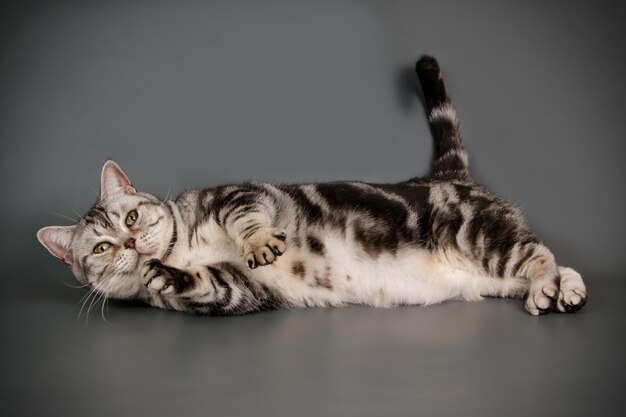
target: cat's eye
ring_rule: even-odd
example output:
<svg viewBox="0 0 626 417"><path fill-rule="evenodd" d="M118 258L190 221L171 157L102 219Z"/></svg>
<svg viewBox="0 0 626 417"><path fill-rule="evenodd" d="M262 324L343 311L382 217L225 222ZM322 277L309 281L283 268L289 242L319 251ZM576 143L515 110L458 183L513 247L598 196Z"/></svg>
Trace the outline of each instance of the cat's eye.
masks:
<svg viewBox="0 0 626 417"><path fill-rule="evenodd" d="M103 253L105 251L110 248L111 244L108 242L100 242L94 247L93 252L95 254Z"/></svg>
<svg viewBox="0 0 626 417"><path fill-rule="evenodd" d="M128 213L128 214L125 221L125 224L129 227L135 224L138 218L138 212L135 210L133 210Z"/></svg>

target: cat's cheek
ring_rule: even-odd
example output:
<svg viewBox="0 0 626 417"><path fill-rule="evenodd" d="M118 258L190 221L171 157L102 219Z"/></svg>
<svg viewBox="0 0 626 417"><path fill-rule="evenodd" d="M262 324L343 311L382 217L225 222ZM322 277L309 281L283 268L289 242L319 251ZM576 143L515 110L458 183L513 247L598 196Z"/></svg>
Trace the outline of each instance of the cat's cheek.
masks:
<svg viewBox="0 0 626 417"><path fill-rule="evenodd" d="M148 232L137 239L135 249L141 254L147 256L154 256L161 249L162 243L156 234Z"/></svg>
<svg viewBox="0 0 626 417"><path fill-rule="evenodd" d="M135 246L135 250L138 254L140 256L148 256L152 254L153 252L153 245L143 237L140 237L136 242Z"/></svg>

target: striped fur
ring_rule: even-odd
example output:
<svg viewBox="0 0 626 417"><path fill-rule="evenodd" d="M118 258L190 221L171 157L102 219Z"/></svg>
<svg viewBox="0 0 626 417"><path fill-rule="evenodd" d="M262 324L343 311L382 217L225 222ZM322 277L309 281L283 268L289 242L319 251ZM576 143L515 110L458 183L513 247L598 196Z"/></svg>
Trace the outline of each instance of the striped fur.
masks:
<svg viewBox="0 0 626 417"><path fill-rule="evenodd" d="M416 69L425 97L426 106L432 133L434 138L435 146L434 177L444 179L455 179L466 180L470 179L468 156L461 139L458 119L454 108L446 92L442 73L436 60L429 56L424 56L416 63Z"/></svg>
<svg viewBox="0 0 626 417"><path fill-rule="evenodd" d="M558 266L551 252L530 232L519 210L471 180L456 113L446 93L438 63L431 57L422 57L416 67L423 90L436 147L433 176L392 184L371 184L357 181L314 184L276 185L265 183L250 183L187 191L173 201L163 201L135 189L116 163L108 161L102 170L102 191L98 202L76 226L44 228L37 235L52 254L69 264L78 280L107 297L139 299L157 307L197 314L231 315L286 308L364 304L383 307L399 305L426 305L453 299L478 300L484 296L525 297L526 310L535 315L551 311L572 312L582 307L587 299L583 279L572 269Z"/></svg>

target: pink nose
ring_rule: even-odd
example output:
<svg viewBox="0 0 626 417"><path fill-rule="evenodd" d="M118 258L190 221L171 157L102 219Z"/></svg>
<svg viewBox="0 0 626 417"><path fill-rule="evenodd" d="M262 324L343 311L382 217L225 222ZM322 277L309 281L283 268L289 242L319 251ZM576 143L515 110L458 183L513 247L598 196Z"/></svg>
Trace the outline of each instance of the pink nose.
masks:
<svg viewBox="0 0 626 417"><path fill-rule="evenodd" d="M131 238L127 240L124 245L127 248L135 248L135 243L137 241L133 238Z"/></svg>

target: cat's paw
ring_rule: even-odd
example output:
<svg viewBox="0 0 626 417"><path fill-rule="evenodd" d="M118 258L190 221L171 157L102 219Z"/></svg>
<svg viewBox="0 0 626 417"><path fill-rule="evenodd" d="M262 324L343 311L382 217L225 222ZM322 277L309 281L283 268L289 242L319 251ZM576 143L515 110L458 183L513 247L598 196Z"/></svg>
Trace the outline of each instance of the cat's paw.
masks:
<svg viewBox="0 0 626 417"><path fill-rule="evenodd" d="M192 284L192 279L190 275L175 268L164 265L157 259L151 259L142 267L142 275L145 280L145 284L149 291L165 295L179 294Z"/></svg>
<svg viewBox="0 0 626 417"><path fill-rule="evenodd" d="M571 268L565 267L559 267L559 272L561 277L560 286L560 290L556 306L559 312L571 313L579 310L586 304L587 296L585 285L580 274Z"/></svg>
<svg viewBox="0 0 626 417"><path fill-rule="evenodd" d="M286 250L286 240L287 236L284 229L272 228L262 228L243 242L243 253L244 259L250 268L253 269L260 265L260 266L271 264Z"/></svg>
<svg viewBox="0 0 626 417"><path fill-rule="evenodd" d="M535 316L545 314L553 310L559 296L559 289L558 280L556 278L549 278L545 278L532 280L529 290L526 296L525 307L529 313Z"/></svg>

